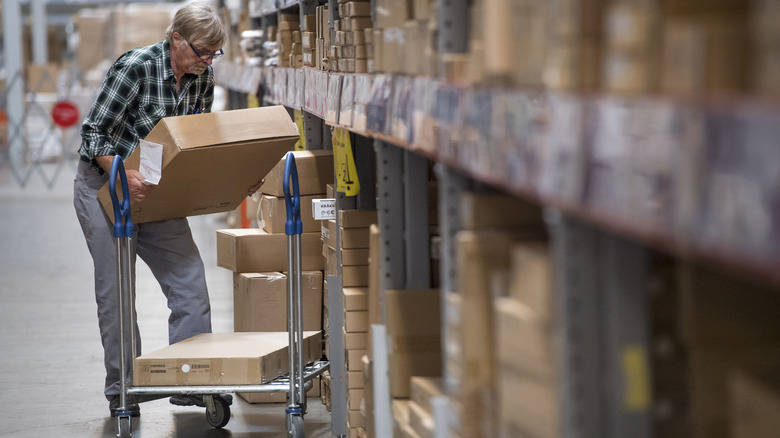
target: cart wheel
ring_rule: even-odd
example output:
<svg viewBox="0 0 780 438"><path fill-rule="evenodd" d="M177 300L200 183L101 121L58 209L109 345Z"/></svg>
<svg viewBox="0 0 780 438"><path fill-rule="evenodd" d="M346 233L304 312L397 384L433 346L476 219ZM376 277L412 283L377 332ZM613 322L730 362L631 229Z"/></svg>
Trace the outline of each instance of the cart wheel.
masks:
<svg viewBox="0 0 780 438"><path fill-rule="evenodd" d="M212 412L206 409L206 417L209 424L213 427L218 429L224 427L229 422L231 413L230 412L230 408L228 402L221 397L214 397L214 411Z"/></svg>
<svg viewBox="0 0 780 438"><path fill-rule="evenodd" d="M127 438L131 437L131 419L129 416L125 417L117 417L117 436L123 438Z"/></svg>
<svg viewBox="0 0 780 438"><path fill-rule="evenodd" d="M298 415L293 415L291 418L291 430L293 438L304 438L305 436L304 424L304 420L302 416Z"/></svg>

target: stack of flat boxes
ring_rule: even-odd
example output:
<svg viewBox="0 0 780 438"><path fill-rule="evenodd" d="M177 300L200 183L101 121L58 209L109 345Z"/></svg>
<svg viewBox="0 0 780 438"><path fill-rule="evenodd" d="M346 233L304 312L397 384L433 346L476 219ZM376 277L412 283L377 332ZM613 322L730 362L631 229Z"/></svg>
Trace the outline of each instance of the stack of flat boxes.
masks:
<svg viewBox="0 0 780 438"><path fill-rule="evenodd" d="M234 272L234 328L235 332L256 331L287 331L286 308L287 286L287 260L286 256L287 240L285 233L286 210L282 185L285 160L283 158L269 173L259 193L258 228L218 230L217 235L217 265L230 269ZM324 197L326 183L332 179L333 157L331 151L294 151L299 177L303 231L301 236L302 250L302 283L304 318L304 330L322 330L323 271L324 267L318 221L313 220L311 210L311 199ZM285 393L252 394L239 394L249 402L285 402ZM317 396L319 387L317 383L309 394Z"/></svg>
<svg viewBox="0 0 780 438"><path fill-rule="evenodd" d="M560 376L558 372L554 338L553 306L554 296L549 250L545 244L524 244L516 244L511 251L508 297L497 297L493 302L495 317L496 391L499 405L498 409L500 436L530 436L549 437L560 436L559 426L560 408L558 397Z"/></svg>
<svg viewBox="0 0 780 438"><path fill-rule="evenodd" d="M368 353L368 330L369 326L368 307L369 261L369 227L377 221L376 211L343 210L338 213L339 229L337 230L335 220L331 220L322 227L323 250L327 275L338 275L338 250L341 256L341 273L343 292L344 323L343 331L347 371L348 405L348 424L351 436L357 436L358 428L364 425L360 409L364 396L363 357ZM340 232L340 241L336 241L336 231Z"/></svg>
<svg viewBox="0 0 780 438"><path fill-rule="evenodd" d="M375 10L376 14L375 18L372 43L374 48L373 65L373 71L417 75L436 76L438 71L437 26L433 7L434 3L430 0L418 0L398 2L391 0L377 0Z"/></svg>
<svg viewBox="0 0 780 438"><path fill-rule="evenodd" d="M624 0L609 4L604 10L604 45L601 84L605 91L624 94L633 94L650 93L657 90L658 84L659 51L655 43L660 40L660 12L656 1L633 2Z"/></svg>
<svg viewBox="0 0 780 438"><path fill-rule="evenodd" d="M315 55L315 67L320 70L328 70L330 66L329 60L331 41L331 32L329 24L329 10L328 5L323 5L316 8L316 34Z"/></svg>
<svg viewBox="0 0 780 438"><path fill-rule="evenodd" d="M445 323L447 330L444 381L455 421L451 422L451 436L497 436L496 369L493 321L495 321L492 300L492 280L505 274L509 270L511 249L514 242L544 240L545 232L541 211L538 207L509 196L468 193L461 197L460 208L463 231L456 233L457 279L457 297L447 296ZM452 307L458 308L457 316L452 311Z"/></svg>
<svg viewBox="0 0 780 438"><path fill-rule="evenodd" d="M317 16L314 14L305 14L301 32L302 66L314 67L316 64L316 42L317 36L316 32L318 23L317 22Z"/></svg>
<svg viewBox="0 0 780 438"><path fill-rule="evenodd" d="M279 67L300 67L302 64L302 46L300 26L300 20L298 14L279 14L278 19L277 42L279 53Z"/></svg>
<svg viewBox="0 0 780 438"><path fill-rule="evenodd" d="M545 63L544 80L546 88L563 91L594 90L599 88L600 66L600 44L603 32L602 11L604 0L556 0L549 3L549 19L547 53Z"/></svg>
<svg viewBox="0 0 780 438"><path fill-rule="evenodd" d="M336 44L334 49L337 60L338 71L353 73L367 73L367 61L369 54L366 44L366 29L372 29L371 10L371 3L366 1L350 1L348 2L340 2L338 6L341 19L337 20L335 24L336 30Z"/></svg>

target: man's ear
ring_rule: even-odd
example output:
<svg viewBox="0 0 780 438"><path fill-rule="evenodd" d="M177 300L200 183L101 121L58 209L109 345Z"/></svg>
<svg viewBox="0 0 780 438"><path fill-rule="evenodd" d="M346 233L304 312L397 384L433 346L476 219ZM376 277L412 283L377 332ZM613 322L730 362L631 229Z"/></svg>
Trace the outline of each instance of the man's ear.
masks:
<svg viewBox="0 0 780 438"><path fill-rule="evenodd" d="M181 43L183 39L181 35L177 32L174 32L172 36L172 41L174 45L175 48L178 48Z"/></svg>

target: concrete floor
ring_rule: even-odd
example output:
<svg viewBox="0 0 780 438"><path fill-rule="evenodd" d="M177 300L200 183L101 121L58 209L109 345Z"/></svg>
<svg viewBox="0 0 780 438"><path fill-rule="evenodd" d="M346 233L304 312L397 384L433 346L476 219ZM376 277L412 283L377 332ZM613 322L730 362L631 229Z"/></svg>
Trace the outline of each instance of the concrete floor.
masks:
<svg viewBox="0 0 780 438"><path fill-rule="evenodd" d="M72 191L75 162L65 162L54 189L47 188L40 176L34 175L23 189L13 178L9 167L0 160L0 437L116 437L115 420L108 416L108 405L102 393L104 373L92 282L92 264L72 206ZM237 396L232 408L232 418L224 430L214 430L206 423L204 409L172 406L166 399L141 404L141 417L133 420L133 437L286 437L284 404L250 405ZM192 217L190 223L206 266L212 304L213 327L215 332L232 332L232 273L216 266L216 229L227 227L223 215ZM144 351L153 351L167 345L167 308L162 294L147 267L138 261L137 304ZM331 437L330 415L317 397L309 400L309 412L305 419L307 437Z"/></svg>

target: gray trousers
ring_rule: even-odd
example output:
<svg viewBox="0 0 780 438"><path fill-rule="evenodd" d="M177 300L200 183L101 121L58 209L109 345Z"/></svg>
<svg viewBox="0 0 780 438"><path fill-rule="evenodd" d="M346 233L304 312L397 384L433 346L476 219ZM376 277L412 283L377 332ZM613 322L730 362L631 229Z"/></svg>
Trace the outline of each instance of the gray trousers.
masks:
<svg viewBox="0 0 780 438"><path fill-rule="evenodd" d="M198 334L211 332L210 305L206 283L204 266L198 250L193 240L187 218L136 224L132 241L132 253L140 257L148 266L159 283L166 298L170 313L169 320L169 342L174 343ZM108 400L119 393L120 362L116 257L116 241L113 235L112 224L97 198L97 193L109 176L101 175L88 163L79 161L74 187L74 206L94 263L94 284L99 326L104 352L104 361L106 370L105 393ZM141 352L141 341L136 324L137 354ZM132 282L135 289L135 256L132 262Z"/></svg>

